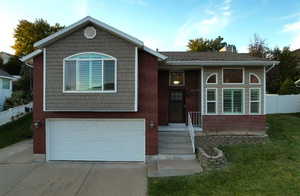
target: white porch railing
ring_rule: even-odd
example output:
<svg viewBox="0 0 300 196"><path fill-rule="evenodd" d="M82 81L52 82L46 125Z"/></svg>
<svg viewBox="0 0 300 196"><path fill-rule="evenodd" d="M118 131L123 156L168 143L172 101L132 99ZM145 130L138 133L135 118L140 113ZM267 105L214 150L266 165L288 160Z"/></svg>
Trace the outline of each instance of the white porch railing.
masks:
<svg viewBox="0 0 300 196"><path fill-rule="evenodd" d="M202 117L201 112L188 112L189 117L190 116L193 127L200 128L202 127Z"/></svg>
<svg viewBox="0 0 300 196"><path fill-rule="evenodd" d="M193 151L194 153L195 151L195 128L201 128L202 122L202 116L200 112L188 112L188 127L189 135L191 140Z"/></svg>

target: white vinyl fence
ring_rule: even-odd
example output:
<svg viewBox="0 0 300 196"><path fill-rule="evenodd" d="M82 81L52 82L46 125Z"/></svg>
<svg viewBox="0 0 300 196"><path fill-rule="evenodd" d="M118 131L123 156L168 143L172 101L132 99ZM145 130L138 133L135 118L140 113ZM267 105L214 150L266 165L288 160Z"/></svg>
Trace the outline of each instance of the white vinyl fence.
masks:
<svg viewBox="0 0 300 196"><path fill-rule="evenodd" d="M24 105L22 105L0 112L0 125L2 125L11 121L26 113L27 112L32 110L32 101L31 103ZM25 109L26 108L28 109Z"/></svg>
<svg viewBox="0 0 300 196"><path fill-rule="evenodd" d="M300 112L300 94L298 95L284 95L270 94L266 94L265 98L266 102L266 112L267 114L284 113L293 113Z"/></svg>

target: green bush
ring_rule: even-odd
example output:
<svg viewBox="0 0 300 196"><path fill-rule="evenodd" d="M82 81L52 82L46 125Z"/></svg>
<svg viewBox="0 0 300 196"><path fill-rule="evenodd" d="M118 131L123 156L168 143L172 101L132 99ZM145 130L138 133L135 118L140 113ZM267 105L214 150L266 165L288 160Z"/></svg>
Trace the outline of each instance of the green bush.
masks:
<svg viewBox="0 0 300 196"><path fill-rule="evenodd" d="M299 94L300 92L300 88L297 88L293 80L289 78L287 78L282 84L280 88L278 93L282 95L293 94Z"/></svg>
<svg viewBox="0 0 300 196"><path fill-rule="evenodd" d="M11 97L6 99L5 103L4 104L4 110L6 110L10 108L17 107L15 106L23 105L28 103L32 100L32 96L30 94L26 93L25 92L25 91L20 90L18 91L13 92Z"/></svg>

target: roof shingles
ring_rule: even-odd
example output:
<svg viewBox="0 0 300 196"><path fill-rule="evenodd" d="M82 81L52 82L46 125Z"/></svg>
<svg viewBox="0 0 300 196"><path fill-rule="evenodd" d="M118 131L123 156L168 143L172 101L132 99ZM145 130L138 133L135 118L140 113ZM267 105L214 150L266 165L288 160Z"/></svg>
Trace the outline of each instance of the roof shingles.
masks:
<svg viewBox="0 0 300 196"><path fill-rule="evenodd" d="M179 51L181 52L175 51L177 52L159 52L168 57L167 61L258 61L269 61L268 59L264 58L255 57L251 56L247 53L242 53L222 52L199 52Z"/></svg>

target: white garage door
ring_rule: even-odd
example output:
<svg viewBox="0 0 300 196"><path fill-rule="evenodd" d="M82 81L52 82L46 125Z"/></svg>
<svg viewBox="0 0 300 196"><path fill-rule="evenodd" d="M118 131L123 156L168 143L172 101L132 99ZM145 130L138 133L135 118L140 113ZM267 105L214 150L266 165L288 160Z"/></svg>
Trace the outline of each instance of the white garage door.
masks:
<svg viewBox="0 0 300 196"><path fill-rule="evenodd" d="M144 119L75 119L46 119L46 148L47 160L72 160L95 161L145 161L145 123Z"/></svg>

